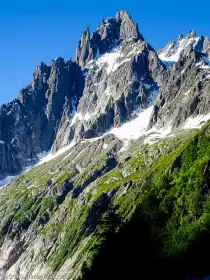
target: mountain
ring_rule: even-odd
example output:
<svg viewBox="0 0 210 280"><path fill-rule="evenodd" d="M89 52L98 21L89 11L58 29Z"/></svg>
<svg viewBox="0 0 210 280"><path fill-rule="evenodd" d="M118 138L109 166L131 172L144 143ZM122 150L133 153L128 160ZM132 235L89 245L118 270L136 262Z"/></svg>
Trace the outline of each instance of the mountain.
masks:
<svg viewBox="0 0 210 280"><path fill-rule="evenodd" d="M38 66L29 85L19 93L18 99L7 105L2 105L0 113L0 138L3 143L0 147L3 164L0 173L3 176L17 173L40 153L52 149L56 151L68 144L75 139L88 138L100 135L111 128L122 124L130 119L134 111L140 107L147 108L156 95L158 78L164 68L155 51L143 38L127 12L123 10L114 17L102 22L91 37L88 29L84 32L76 52L76 62L70 61L65 62L62 58L58 58L49 66L42 64Z"/></svg>
<svg viewBox="0 0 210 280"><path fill-rule="evenodd" d="M95 32L90 37L89 29L85 31L82 37L76 52L77 63L81 66L86 76L83 94L78 105L77 112L74 116L73 120L69 123L69 117L64 121L58 132L58 136L55 141L53 148L56 150L66 145L73 139L88 138L99 136L114 127L117 127L132 119L134 111L150 106L155 100L158 89L158 80L161 74L164 70L164 66L159 59L154 49L147 43L139 32L137 26L132 20L126 11L122 11L114 18L110 18L102 22Z"/></svg>
<svg viewBox="0 0 210 280"><path fill-rule="evenodd" d="M166 63L176 63L183 54L187 55L190 50L192 49L198 52L202 52L205 54L209 54L210 44L210 39L207 37L201 36L197 36L194 30L193 30L189 32L185 38L183 34L180 34L177 41L173 41L173 40L168 43L166 47L158 51L160 59Z"/></svg>
<svg viewBox="0 0 210 280"><path fill-rule="evenodd" d="M19 92L17 99L0 107L0 155L1 159L0 172L1 185L16 175L22 173L0 190L0 280L60 279L66 280L141 279L201 279L210 274L208 262L210 230L209 222L210 156L210 66L210 39L202 36L198 37L193 30L185 37L181 34L177 41L170 41L165 48L155 51L145 39L127 11L122 10L114 16L102 21L96 30L91 34L89 29L85 30L77 47L75 61L56 57L49 66L43 63L36 68L30 84Z"/></svg>
<svg viewBox="0 0 210 280"><path fill-rule="evenodd" d="M155 108L150 124L151 128L154 124L161 127L166 124L172 128L172 130L176 130L182 127L187 127L190 122L196 121L208 120L209 116L209 108L210 102L209 95L210 79L209 47L209 39L202 36L196 37L195 31L191 31L186 37L180 36L177 42L169 42L167 46L159 52L159 56L163 61L163 63L168 62L165 64L171 63L171 65L164 74L161 83L159 94L157 98Z"/></svg>
<svg viewBox="0 0 210 280"><path fill-rule="evenodd" d="M61 58L54 59L49 67L42 62L36 69L31 82L25 89L21 90L17 99L6 105L1 106L0 113L0 153L2 160L0 170L1 178L19 173L37 160L40 154L51 150L55 152L62 148L79 139L97 137L102 135L113 128L118 127L134 118L142 111L156 104L148 128L179 129L189 117L208 114L209 101L208 92L209 60L208 56L209 48L209 39L202 36L197 37L193 30L185 37L181 34L176 42L171 40L165 48L157 52L144 40L137 26L126 11L121 11L115 16L102 21L95 32L91 35L88 28L83 34L76 50L76 61L65 61ZM173 102L176 97L177 102Z"/></svg>
<svg viewBox="0 0 210 280"><path fill-rule="evenodd" d="M72 61L65 62L63 58L54 59L49 67L43 63L35 69L31 83L25 88L21 90L17 99L6 105L2 105L0 109L0 137L1 141L0 148L1 164L0 169L0 173L2 177L8 174L14 174L18 173L26 166L32 162L41 152L50 150L53 143L60 123L64 114L71 114L75 111L83 90L84 78L78 65Z"/></svg>

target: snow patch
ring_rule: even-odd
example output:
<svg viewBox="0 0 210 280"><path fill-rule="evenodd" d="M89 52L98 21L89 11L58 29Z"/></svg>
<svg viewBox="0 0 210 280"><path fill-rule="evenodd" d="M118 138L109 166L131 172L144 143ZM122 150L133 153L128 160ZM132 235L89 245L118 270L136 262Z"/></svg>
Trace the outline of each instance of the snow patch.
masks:
<svg viewBox="0 0 210 280"><path fill-rule="evenodd" d="M34 165L29 165L18 175L10 176L12 175L10 175L6 177L2 180L0 182L0 187L6 187L11 181L17 177L26 173L34 167Z"/></svg>
<svg viewBox="0 0 210 280"><path fill-rule="evenodd" d="M120 127L118 128L114 128L107 133L112 134L113 134L122 141L124 142L124 147L119 151L122 152L126 150L129 144L132 140L136 140L140 138L141 137L145 136L144 143L145 144L152 144L157 140L173 136L171 133L172 129L170 125L167 127L161 128L157 128L155 127L149 130L147 130L147 129L154 106L150 106L150 107L144 110L142 109L137 110L134 112L138 115L137 116L136 118L124 124Z"/></svg>
<svg viewBox="0 0 210 280"><path fill-rule="evenodd" d="M201 65L200 68L203 69L210 69L210 66L208 65Z"/></svg>
<svg viewBox="0 0 210 280"><path fill-rule="evenodd" d="M175 54L168 57L166 55L164 52L160 54L159 53L159 57L162 61L162 62L168 66L172 66L174 64L178 61L182 50L180 49L179 48Z"/></svg>
<svg viewBox="0 0 210 280"><path fill-rule="evenodd" d="M117 69L118 68L123 64L130 61L132 59L130 58L125 58L124 60L117 62L113 65L112 72L116 71Z"/></svg>
<svg viewBox="0 0 210 280"><path fill-rule="evenodd" d="M4 187L6 186L15 178L26 173L33 168L33 167L38 166L51 160L59 156L67 151L73 147L76 144L73 140L69 145L61 149L53 155L52 152L46 153L48 152L44 152L37 155L37 156L39 159L38 163L34 165L30 165L25 168L19 175L12 176L8 176L2 180L0 182L0 187Z"/></svg>
<svg viewBox="0 0 210 280"><path fill-rule="evenodd" d="M73 140L70 144L63 148L62 148L55 153L53 155L52 152L47 153L45 152L41 154L38 155L40 160L39 161L35 166L37 166L47 162L53 159L54 159L67 151L73 147L76 144Z"/></svg>
<svg viewBox="0 0 210 280"><path fill-rule="evenodd" d="M75 124L78 117L79 117L79 113L76 112L73 117L71 122L70 127L74 125Z"/></svg>
<svg viewBox="0 0 210 280"><path fill-rule="evenodd" d="M202 65L203 62L201 61L195 64L196 68L197 67L201 65Z"/></svg>
<svg viewBox="0 0 210 280"><path fill-rule="evenodd" d="M91 142L89 143L97 141L101 139L105 136L111 132L107 132L102 135L98 137L89 138L85 138L81 141L84 142Z"/></svg>
<svg viewBox="0 0 210 280"><path fill-rule="evenodd" d="M132 57L140 52L142 50L139 50L139 43L137 43L132 45L132 50L127 54L123 53L121 49L121 47L115 48L110 52L106 53L101 56L97 56L95 60L92 60L87 63L86 67L89 69L94 68L95 65L99 67L99 69L100 69L105 66L106 68L107 73L110 74L115 71L123 64L127 62L131 61ZM119 59L122 58L122 60Z"/></svg>
<svg viewBox="0 0 210 280"><path fill-rule="evenodd" d="M12 108L11 110L5 115L10 115L12 112Z"/></svg>
<svg viewBox="0 0 210 280"><path fill-rule="evenodd" d="M197 65L194 66L201 68L199 69L204 69L205 70L210 69L210 57L209 56L205 56L201 59L202 60L195 64Z"/></svg>
<svg viewBox="0 0 210 280"><path fill-rule="evenodd" d="M144 141L145 144L152 144L160 139L168 138L173 136L172 132L171 134L172 129L170 125L168 127L158 128L155 127L145 132L146 137Z"/></svg>
<svg viewBox="0 0 210 280"><path fill-rule="evenodd" d="M103 149L107 149L109 145L105 143L103 145Z"/></svg>
<svg viewBox="0 0 210 280"><path fill-rule="evenodd" d="M190 90L189 90L183 94L185 95L183 96L188 96L190 94Z"/></svg>
<svg viewBox="0 0 210 280"><path fill-rule="evenodd" d="M147 126L148 126L150 118L153 108L153 106L150 106L149 108L138 113L138 117L133 120L122 125L122 126L118 128L114 128L108 133L112 133L113 134L121 140L125 140L138 139L141 135L145 134Z"/></svg>
<svg viewBox="0 0 210 280"><path fill-rule="evenodd" d="M120 52L116 49L115 49L112 51L114 52L106 53L97 59L96 64L97 66L101 67L105 64L107 65L106 68L107 73L110 74L112 71L114 66L117 61L121 56Z"/></svg>
<svg viewBox="0 0 210 280"><path fill-rule="evenodd" d="M148 109L140 111L135 119L122 125L121 127L112 129L109 133L113 134L125 143L121 151L121 152L127 149L128 146L131 140L136 140L142 136L146 137L144 141L145 144L151 144L160 139L173 136L171 134L171 127L169 126L165 128L159 129L155 128L155 127L149 130L147 130L147 129L152 111L154 106L150 106Z"/></svg>
<svg viewBox="0 0 210 280"><path fill-rule="evenodd" d="M123 53L121 53L120 49L114 49L113 52L107 53L106 53L97 59L96 64L99 68L104 67L102 66L106 65L106 70L109 75L112 72L116 71L118 67L119 67L123 64L130 61L131 59L131 57L125 57ZM119 60L120 58L124 58L123 60Z"/></svg>
<svg viewBox="0 0 210 280"><path fill-rule="evenodd" d="M111 88L109 87L107 87L106 91L105 89L105 94L106 96L110 96L111 94Z"/></svg>
<svg viewBox="0 0 210 280"><path fill-rule="evenodd" d="M204 123L208 121L209 119L210 121L210 112L209 114L203 115L199 115L193 118L194 117L189 117L186 121L183 127L183 129L187 129L200 128L204 125Z"/></svg>
<svg viewBox="0 0 210 280"><path fill-rule="evenodd" d="M91 115L92 116L95 114L91 114L87 112L85 115L83 115L80 113L76 112L73 117L71 122L70 127L74 125L75 124L77 120L83 120L87 121L91 119Z"/></svg>
<svg viewBox="0 0 210 280"><path fill-rule="evenodd" d="M90 120L91 116L89 113L86 113L83 117L84 120L86 121Z"/></svg>

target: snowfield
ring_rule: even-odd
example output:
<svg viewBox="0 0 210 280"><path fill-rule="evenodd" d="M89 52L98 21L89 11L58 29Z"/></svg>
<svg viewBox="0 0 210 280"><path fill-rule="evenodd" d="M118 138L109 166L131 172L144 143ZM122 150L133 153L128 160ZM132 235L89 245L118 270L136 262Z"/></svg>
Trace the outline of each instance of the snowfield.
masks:
<svg viewBox="0 0 210 280"><path fill-rule="evenodd" d="M108 133L112 133L113 134L121 140L133 140L137 139L144 134L149 123L150 117L153 109L153 105L148 108L149 109L143 110L139 113L138 114L136 118L131 121L124 124L120 127L118 128L114 128Z"/></svg>
<svg viewBox="0 0 210 280"><path fill-rule="evenodd" d="M130 121L125 123L121 126L117 128L114 128L102 135L102 136L89 139L85 139L81 141L93 142L98 140L102 138L108 134L113 134L122 141L124 142L124 146L121 150L121 152L127 149L130 142L144 136L146 137L144 141L145 144L151 144L160 139L170 137L174 135L171 132L171 127L164 128L160 129L153 128L149 130L147 129L153 109L153 105L144 110L142 108L137 114L136 112L137 117ZM39 162L33 166L27 167L20 175L25 173L35 166L37 166L47 162L57 157L66 152L75 146L76 142L72 141L70 144L53 154L52 152L44 152L38 155ZM210 113L205 115L199 115L193 119L192 117L188 118L182 128L184 130L197 128L201 128L210 118ZM17 176L8 176L0 181L0 187L8 185L10 181ZM103 144L103 149L105 149L109 146L107 144Z"/></svg>

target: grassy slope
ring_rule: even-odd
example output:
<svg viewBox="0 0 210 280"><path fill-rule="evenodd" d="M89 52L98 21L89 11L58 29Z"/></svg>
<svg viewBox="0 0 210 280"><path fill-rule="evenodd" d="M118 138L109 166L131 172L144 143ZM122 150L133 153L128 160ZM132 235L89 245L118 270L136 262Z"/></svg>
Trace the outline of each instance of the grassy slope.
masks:
<svg viewBox="0 0 210 280"><path fill-rule="evenodd" d="M21 234L29 232L36 232L38 239L44 239L46 245L40 252L40 259L51 267L52 271L57 271L70 258L77 252L77 256L70 274L74 279L124 279L126 273L131 277L137 278L145 273L151 276L160 274L162 278L172 276L167 273L166 265L177 268L176 278L185 275L197 275L210 273L206 267L205 258L209 248L208 242L210 222L209 178L210 156L210 128L208 124L198 132L192 132L190 136L185 133L181 134L174 138L160 141L150 146L140 146L132 150L130 159L121 161L116 168L108 163L108 156L104 151L93 156L89 150L89 158L81 173L77 170L76 163L72 164L75 154L64 160L62 156L43 166L39 166L16 180L8 189L1 192L0 197L1 243L7 238L13 238ZM77 164L85 160L81 157ZM153 273L146 268L153 268ZM192 270L190 264L195 263ZM86 240L85 245L80 245Z"/></svg>

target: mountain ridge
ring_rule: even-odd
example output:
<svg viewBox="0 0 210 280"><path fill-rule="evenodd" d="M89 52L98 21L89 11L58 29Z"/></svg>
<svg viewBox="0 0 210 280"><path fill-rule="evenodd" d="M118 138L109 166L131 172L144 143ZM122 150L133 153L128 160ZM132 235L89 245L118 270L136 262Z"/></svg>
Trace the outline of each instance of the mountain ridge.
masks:
<svg viewBox="0 0 210 280"><path fill-rule="evenodd" d="M42 63L36 68L31 82L26 88L21 90L16 101L1 106L0 147L4 164L0 171L1 177L18 173L26 166L36 159L37 155L51 149L55 152L75 141L84 138L97 137L113 128L118 127L134 118L137 111L141 109L145 109L155 103L156 95L158 102L164 106L166 98L160 97L168 93L158 93L162 83L164 87L173 86L174 80L167 85L164 84L164 80L168 75L173 78L173 71L183 72L182 65L179 66L180 70L175 70L171 67L167 68L160 51L156 52L144 39L140 33L137 25L132 20L128 12L123 9L113 17L103 20L96 30L91 35L89 29L84 32L78 45L75 61L69 60L65 62L63 58L55 58L50 65ZM196 40L197 44L202 41L204 53L208 53L209 45L208 40L202 36L197 39L195 32L191 31L186 37L180 35L178 41L188 40ZM160 106L155 105L148 128L158 125L163 127L164 123L156 112L161 112ZM174 53L177 49L176 42L172 41L162 51ZM192 47L187 41L188 48L184 48L188 58ZM9 116L11 106L17 107L14 111L12 120ZM201 57L203 70L208 61ZM209 110L203 110L197 114L207 114ZM10 132L5 132L4 122ZM21 143L25 139L24 148ZM181 123L188 119L184 117ZM177 57L176 68L179 64ZM28 123L23 119L30 120ZM188 118L192 115L188 114Z"/></svg>

